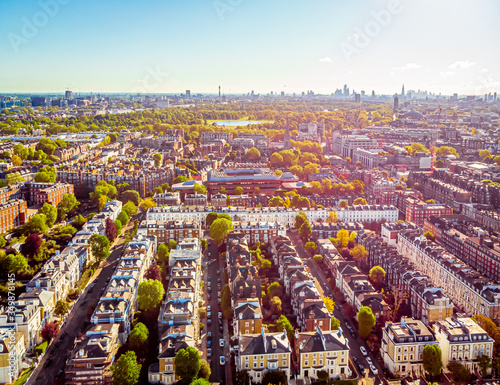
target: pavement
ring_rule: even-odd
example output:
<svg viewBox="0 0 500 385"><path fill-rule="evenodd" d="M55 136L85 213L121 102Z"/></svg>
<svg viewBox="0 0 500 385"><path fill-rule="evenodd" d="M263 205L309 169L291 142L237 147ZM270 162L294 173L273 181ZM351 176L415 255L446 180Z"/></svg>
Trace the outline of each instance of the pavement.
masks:
<svg viewBox="0 0 500 385"><path fill-rule="evenodd" d="M116 268L116 266L124 248L124 240L123 235L116 239L110 250L110 255L101 265L90 279L88 284L80 296L67 316L59 332L47 349L46 352L31 375L27 385L46 385L53 382L56 377L60 376L64 376L64 372L66 361L74 347L74 342L81 334L90 322L90 318L87 313L90 305L97 302ZM133 228L133 221L134 217L123 231ZM48 361L48 366L44 367ZM94 287L90 286L95 283Z"/></svg>
<svg viewBox="0 0 500 385"><path fill-rule="evenodd" d="M375 378L375 384L382 384L386 383L382 366L378 363L377 359L371 352L362 338L357 333L357 329L354 322L342 313L341 308L335 304L334 315L339 321L344 335L348 340L351 360L355 356L366 369L370 367L360 350L360 346L364 346L368 353L367 357L370 357L374 365L378 370L378 375L374 375L370 370L369 376ZM310 272L314 279L316 287L321 295L330 297L335 301L333 293L328 286L327 278L317 263L311 258L309 254L304 248L301 240L296 230L291 230L286 233L295 245L298 253L302 260L306 262ZM348 331L347 324L351 327L354 332L353 335ZM365 373L360 373L358 368L355 369L363 378Z"/></svg>

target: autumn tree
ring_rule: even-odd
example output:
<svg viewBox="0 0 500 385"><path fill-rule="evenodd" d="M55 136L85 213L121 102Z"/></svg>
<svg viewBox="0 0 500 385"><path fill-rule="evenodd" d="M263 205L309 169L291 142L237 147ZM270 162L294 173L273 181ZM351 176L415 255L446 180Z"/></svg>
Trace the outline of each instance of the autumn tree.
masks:
<svg viewBox="0 0 500 385"><path fill-rule="evenodd" d="M366 262L366 258L368 254L368 252L363 245L359 245L354 246L350 251L350 254L357 263L362 264Z"/></svg>
<svg viewBox="0 0 500 385"><path fill-rule="evenodd" d="M370 277L371 281L378 285L380 285L385 277L386 273L384 269L379 266L375 266L370 269L369 275L369 279Z"/></svg>
<svg viewBox="0 0 500 385"><path fill-rule="evenodd" d="M148 280L153 279L151 280L156 280L161 282L161 273L160 269L156 263L154 263L150 265L148 269L144 275L144 279Z"/></svg>
<svg viewBox="0 0 500 385"><path fill-rule="evenodd" d="M116 239L118 233L116 224L112 221L112 219L108 217L106 220L105 234L109 241L112 242Z"/></svg>
<svg viewBox="0 0 500 385"><path fill-rule="evenodd" d="M36 233L33 233L28 236L23 244L20 249L21 253L28 258L33 259L34 256L39 253L42 245L43 241L40 236Z"/></svg>
<svg viewBox="0 0 500 385"><path fill-rule="evenodd" d="M261 155L260 151L254 147L251 147L245 154L245 158L250 161L256 161L260 159Z"/></svg>
<svg viewBox="0 0 500 385"><path fill-rule="evenodd" d="M41 331L41 335L44 340L49 341L53 339L57 334L59 330L59 325L54 322L50 322L45 324L45 325Z"/></svg>

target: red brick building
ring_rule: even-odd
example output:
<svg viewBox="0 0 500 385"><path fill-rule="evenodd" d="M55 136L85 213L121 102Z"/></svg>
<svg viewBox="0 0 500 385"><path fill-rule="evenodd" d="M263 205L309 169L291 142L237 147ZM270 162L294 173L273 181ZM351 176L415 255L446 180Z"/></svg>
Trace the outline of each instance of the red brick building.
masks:
<svg viewBox="0 0 500 385"><path fill-rule="evenodd" d="M0 232L4 233L13 228L18 227L24 224L26 220L27 202L19 199L16 199L0 205Z"/></svg>
<svg viewBox="0 0 500 385"><path fill-rule="evenodd" d="M428 204L423 201L412 198L407 198L406 213L406 221L415 223L419 226L423 226L425 220L432 215L437 216L446 215L450 215L454 212L452 209L440 204Z"/></svg>
<svg viewBox="0 0 500 385"><path fill-rule="evenodd" d="M48 203L55 206L63 199L64 194L69 194L74 195L74 189L73 185L64 183L30 183L29 187L31 203L36 205L41 204Z"/></svg>

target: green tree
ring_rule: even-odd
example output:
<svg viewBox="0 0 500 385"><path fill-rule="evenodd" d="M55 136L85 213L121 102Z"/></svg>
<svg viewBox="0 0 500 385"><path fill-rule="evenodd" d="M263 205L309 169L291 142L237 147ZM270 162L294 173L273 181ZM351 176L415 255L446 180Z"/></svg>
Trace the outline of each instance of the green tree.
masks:
<svg viewBox="0 0 500 385"><path fill-rule="evenodd" d="M23 161L19 156L15 155L13 155L11 159L11 163L12 163L14 167L18 167L18 166L22 165Z"/></svg>
<svg viewBox="0 0 500 385"><path fill-rule="evenodd" d="M139 322L133 328L129 335L129 344L132 350L139 354L139 352L143 352L147 349L148 345L149 330L143 323Z"/></svg>
<svg viewBox="0 0 500 385"><path fill-rule="evenodd" d="M115 226L116 226L117 233L119 236L122 232L123 226L121 222L118 219L114 221Z"/></svg>
<svg viewBox="0 0 500 385"><path fill-rule="evenodd" d="M465 382L470 383L471 377L469 370L462 364L460 362L456 361L450 361L447 366L447 368L450 373L455 381L460 382Z"/></svg>
<svg viewBox="0 0 500 385"><path fill-rule="evenodd" d="M488 372L488 369L492 367L492 361L488 356L484 355L479 355L481 356L477 356L476 358L478 362L478 366L480 367L482 376L484 377L487 376Z"/></svg>
<svg viewBox="0 0 500 385"><path fill-rule="evenodd" d="M12 185L20 183L25 181L25 180L18 171L13 173L10 173L5 176L5 180L7 184L8 185Z"/></svg>
<svg viewBox="0 0 500 385"><path fill-rule="evenodd" d="M158 261L162 264L167 264L168 262L169 252L169 248L168 250L167 246L163 243L159 245L157 249L157 253Z"/></svg>
<svg viewBox="0 0 500 385"><path fill-rule="evenodd" d="M422 356L422 360L423 368L425 372L432 376L436 376L440 375L443 366L442 361L442 352L437 344L427 344L424 348Z"/></svg>
<svg viewBox="0 0 500 385"><path fill-rule="evenodd" d="M340 322L337 318L333 317L331 319L331 330L338 330L340 326Z"/></svg>
<svg viewBox="0 0 500 385"><path fill-rule="evenodd" d="M47 203L43 203L45 204L40 208L39 213L45 215L46 217L46 222L49 227L53 226L57 218L57 208Z"/></svg>
<svg viewBox="0 0 500 385"><path fill-rule="evenodd" d="M194 187L194 191L198 194L207 194L207 190L208 191L205 185L197 183L195 183Z"/></svg>
<svg viewBox="0 0 500 385"><path fill-rule="evenodd" d="M307 221L307 218L304 212L301 211L295 218L294 227L297 230L299 230L303 223Z"/></svg>
<svg viewBox="0 0 500 385"><path fill-rule="evenodd" d="M89 243L92 255L95 257L97 261L102 261L108 258L110 251L110 243L107 237L102 235L97 234L93 234L89 239Z"/></svg>
<svg viewBox="0 0 500 385"><path fill-rule="evenodd" d="M0 248L2 248L6 246L7 244L7 242L4 236L2 235L0 235Z"/></svg>
<svg viewBox="0 0 500 385"><path fill-rule="evenodd" d="M357 318L358 318L358 332L362 338L366 339L370 334L373 327L376 323L376 318L372 311L370 307L366 306L362 306L359 310Z"/></svg>
<svg viewBox="0 0 500 385"><path fill-rule="evenodd" d="M28 261L23 255L18 253L6 255L3 251L0 255L0 266L1 270L10 274L12 273L17 274L24 272L29 266Z"/></svg>
<svg viewBox="0 0 500 385"><path fill-rule="evenodd" d="M260 159L261 155L260 151L254 147L251 147L245 154L245 158L250 161L256 161Z"/></svg>
<svg viewBox="0 0 500 385"><path fill-rule="evenodd" d="M210 383L207 379L203 378L198 378L190 383L189 385L210 385Z"/></svg>
<svg viewBox="0 0 500 385"><path fill-rule="evenodd" d="M285 202L284 201L281 197L277 196L276 196L269 199L268 204L269 207L283 207L285 206Z"/></svg>
<svg viewBox="0 0 500 385"><path fill-rule="evenodd" d="M138 206L140 204L141 200L140 196L138 192L134 190L127 190L122 193L120 199L122 202L126 202L131 201L133 202L135 206Z"/></svg>
<svg viewBox="0 0 500 385"><path fill-rule="evenodd" d="M273 153L270 158L270 163L271 167L281 167L283 164L283 157L278 153Z"/></svg>
<svg viewBox="0 0 500 385"><path fill-rule="evenodd" d="M129 217L127 213L126 212L122 210L118 215L117 219L121 222L124 227L128 225L129 221Z"/></svg>
<svg viewBox="0 0 500 385"><path fill-rule="evenodd" d="M63 316L68 313L69 309L69 305L66 301L60 300L59 299L56 303L54 310L54 314L57 316Z"/></svg>
<svg viewBox="0 0 500 385"><path fill-rule="evenodd" d="M276 323L276 328L277 326L278 331L286 331L288 338L291 339L294 337L294 328L288 319L285 315L281 315L278 319Z"/></svg>
<svg viewBox="0 0 500 385"><path fill-rule="evenodd" d="M219 218L218 214L214 212L211 212L207 214L206 219L205 221L207 226L211 226L214 221Z"/></svg>
<svg viewBox="0 0 500 385"><path fill-rule="evenodd" d="M140 310L151 311L157 309L161 303L165 292L163 285L157 280L151 280L151 279L142 282L139 286L138 291L138 302Z"/></svg>
<svg viewBox="0 0 500 385"><path fill-rule="evenodd" d="M233 228L233 226L232 221L228 220L224 218L219 218L214 221L210 227L209 234L211 238L218 242L221 243Z"/></svg>
<svg viewBox="0 0 500 385"><path fill-rule="evenodd" d="M127 214L129 218L132 217L137 214L137 206L131 201L129 201L123 205L122 210L123 211Z"/></svg>
<svg viewBox="0 0 500 385"><path fill-rule="evenodd" d="M158 167L161 165L162 161L162 155L159 153L157 153L153 155L153 159L155 163L155 166Z"/></svg>
<svg viewBox="0 0 500 385"><path fill-rule="evenodd" d="M224 318L229 319L231 319L233 315L233 310L231 306L231 291L229 286L225 284L222 288L221 293L221 307Z"/></svg>
<svg viewBox="0 0 500 385"><path fill-rule="evenodd" d="M275 281L270 284L267 289L267 294L269 298L276 296L280 297L281 296L283 292L281 287L279 283Z"/></svg>
<svg viewBox="0 0 500 385"><path fill-rule="evenodd" d="M307 241L312 233L312 228L310 223L308 222L310 221L305 221L300 227L298 232L301 237L302 241L307 244Z"/></svg>
<svg viewBox="0 0 500 385"><path fill-rule="evenodd" d="M194 347L189 346L185 349L180 349L177 353L174 360L175 370L176 376L180 377L181 381L188 384L195 379L198 374L200 370L201 365L200 360L200 356L198 352Z"/></svg>
<svg viewBox="0 0 500 385"><path fill-rule="evenodd" d="M68 215L69 214L73 213L80 204L74 195L70 194L64 194L62 200L57 204L58 214L60 219L65 219Z"/></svg>
<svg viewBox="0 0 500 385"><path fill-rule="evenodd" d="M211 374L211 370L210 365L206 360L202 359L200 361L200 369L198 373L198 377L201 379L207 380L210 378Z"/></svg>
<svg viewBox="0 0 500 385"><path fill-rule="evenodd" d="M385 277L386 273L384 269L379 266L375 266L370 269L369 273L369 277L372 281L373 282L377 284L381 284Z"/></svg>
<svg viewBox="0 0 500 385"><path fill-rule="evenodd" d="M281 314L282 310L282 302L280 298L276 296L275 296L271 298L270 302L271 310L273 314L277 315Z"/></svg>
<svg viewBox="0 0 500 385"><path fill-rule="evenodd" d="M318 381L325 382L329 379L329 374L327 370L321 370L316 373Z"/></svg>
<svg viewBox="0 0 500 385"><path fill-rule="evenodd" d="M243 369L245 370L237 371L234 377L233 378L233 385L250 385L250 377L247 370Z"/></svg>
<svg viewBox="0 0 500 385"><path fill-rule="evenodd" d="M306 250L312 253L316 248L316 246L315 242L306 242L304 247L305 247Z"/></svg>
<svg viewBox="0 0 500 385"><path fill-rule="evenodd" d="M77 226L83 226L83 225L86 221L86 220L83 216L79 214L74 217L72 222Z"/></svg>
<svg viewBox="0 0 500 385"><path fill-rule="evenodd" d="M46 223L46 216L43 214L35 214L29 221L29 222L25 224L25 232L28 233L45 233L48 229L48 227Z"/></svg>
<svg viewBox="0 0 500 385"><path fill-rule="evenodd" d="M156 202L152 199L154 198L146 198L141 202L140 207L147 211L148 210L151 208L156 207Z"/></svg>
<svg viewBox="0 0 500 385"><path fill-rule="evenodd" d="M116 364L112 366L113 385L134 385L139 383L139 378L141 369L141 365L137 363L137 357L134 351L128 351L121 355L116 362Z"/></svg>
<svg viewBox="0 0 500 385"><path fill-rule="evenodd" d="M272 385L287 385L288 381L287 376L285 372L280 370L269 370L265 372L264 373L261 383L263 384Z"/></svg>

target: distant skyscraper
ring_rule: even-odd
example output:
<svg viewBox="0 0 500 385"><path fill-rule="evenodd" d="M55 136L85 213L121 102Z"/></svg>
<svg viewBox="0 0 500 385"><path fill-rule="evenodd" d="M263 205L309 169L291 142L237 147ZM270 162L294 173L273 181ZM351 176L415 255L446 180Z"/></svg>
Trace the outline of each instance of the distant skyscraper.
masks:
<svg viewBox="0 0 500 385"><path fill-rule="evenodd" d="M356 103L360 103L361 101L361 95L358 93L356 93L355 96L355 101Z"/></svg>
<svg viewBox="0 0 500 385"><path fill-rule="evenodd" d="M72 91L68 90L66 90L65 93L65 98L68 99L72 99L73 97Z"/></svg>
<svg viewBox="0 0 500 385"><path fill-rule="evenodd" d="M456 100L454 101L458 100L458 95L459 94L455 93L453 95L453 100Z"/></svg>
<svg viewBox="0 0 500 385"><path fill-rule="evenodd" d="M497 92L495 92L494 95L494 101L498 100L497 99Z"/></svg>
<svg viewBox="0 0 500 385"><path fill-rule="evenodd" d="M251 91L251 95L253 98L254 94L254 90Z"/></svg>
<svg viewBox="0 0 500 385"><path fill-rule="evenodd" d="M44 97L38 96L40 97L31 97L32 108L33 107L45 107L46 105L46 98Z"/></svg>
<svg viewBox="0 0 500 385"><path fill-rule="evenodd" d="M348 88L346 84L345 84L343 88L343 94L344 96L348 96L349 94Z"/></svg>
<svg viewBox="0 0 500 385"><path fill-rule="evenodd" d="M191 96L190 90L186 90L186 97L188 98L192 97Z"/></svg>
<svg viewBox="0 0 500 385"><path fill-rule="evenodd" d="M372 90L372 96L371 94L372 98L373 98L377 97L376 96L375 92L376 91Z"/></svg>
<svg viewBox="0 0 500 385"><path fill-rule="evenodd" d="M281 97L284 97L285 96L285 92L283 91L281 91Z"/></svg>
<svg viewBox="0 0 500 385"><path fill-rule="evenodd" d="M399 102L398 96L394 96L394 111L398 110L399 105L398 104L398 100Z"/></svg>
<svg viewBox="0 0 500 385"><path fill-rule="evenodd" d="M305 95L305 92L302 92L302 97L306 96Z"/></svg>
<svg viewBox="0 0 500 385"><path fill-rule="evenodd" d="M403 96L404 98L405 94L405 92L404 83L402 86L402 91L401 96Z"/></svg>

